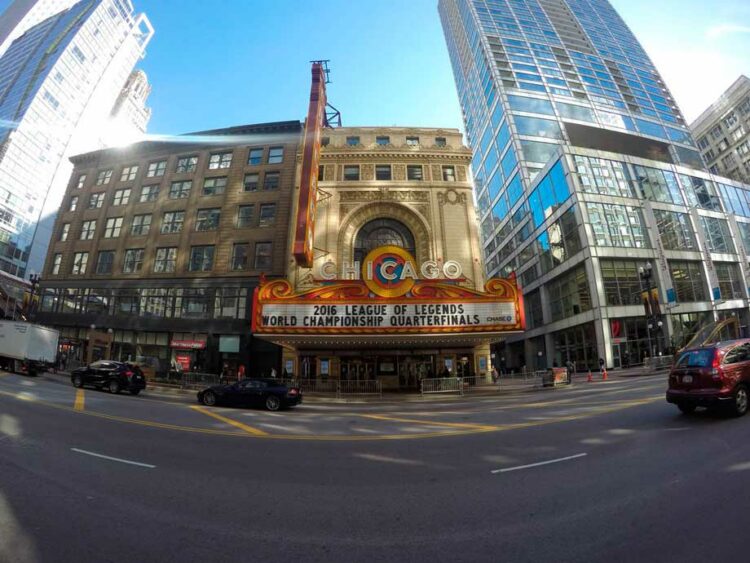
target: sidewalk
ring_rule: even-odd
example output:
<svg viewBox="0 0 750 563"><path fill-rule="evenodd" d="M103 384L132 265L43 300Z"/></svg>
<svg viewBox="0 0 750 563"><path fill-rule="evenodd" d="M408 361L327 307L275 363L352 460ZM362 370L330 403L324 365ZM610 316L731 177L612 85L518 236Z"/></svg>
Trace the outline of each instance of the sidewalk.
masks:
<svg viewBox="0 0 750 563"><path fill-rule="evenodd" d="M305 392L304 397L306 403L331 404L350 404L354 403L371 404L388 404L412 402L425 403L443 401L471 400L477 398L487 398L561 389L569 389L576 384L587 384L588 372L574 374L572 385L560 385L556 387L543 387L538 379L531 379L527 381L515 381L501 378L498 385L488 384L466 387L463 396L456 393L437 393L424 395L415 391L402 391L384 392L381 397L354 395L340 399L332 393ZM147 390L149 396L183 401L196 399L197 390L148 383ZM649 376L667 374L665 370L654 372L639 368L608 370L609 381L616 377L626 377ZM70 384L70 372L59 371L55 373L49 372L39 375L45 379L59 383ZM593 382L602 382L602 373L592 372Z"/></svg>

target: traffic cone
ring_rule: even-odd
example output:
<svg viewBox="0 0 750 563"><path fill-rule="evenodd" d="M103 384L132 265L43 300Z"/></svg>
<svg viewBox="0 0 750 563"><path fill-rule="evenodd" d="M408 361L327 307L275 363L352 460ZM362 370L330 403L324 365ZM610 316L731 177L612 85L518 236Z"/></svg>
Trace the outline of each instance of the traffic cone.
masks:
<svg viewBox="0 0 750 563"><path fill-rule="evenodd" d="M603 373L602 380L605 381L608 379L608 376L606 368L604 368Z"/></svg>
<svg viewBox="0 0 750 563"><path fill-rule="evenodd" d="M591 383L592 381L593 383L593 378L591 370L589 368L588 373L587 382Z"/></svg>

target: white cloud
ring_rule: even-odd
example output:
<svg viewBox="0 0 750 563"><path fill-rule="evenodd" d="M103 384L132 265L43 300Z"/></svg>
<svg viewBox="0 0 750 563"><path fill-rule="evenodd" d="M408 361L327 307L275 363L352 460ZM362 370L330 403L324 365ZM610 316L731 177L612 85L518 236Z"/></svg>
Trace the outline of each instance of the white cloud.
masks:
<svg viewBox="0 0 750 563"><path fill-rule="evenodd" d="M707 39L719 39L727 35L739 33L750 33L750 26L746 26L734 24L721 24L710 27L706 32L705 35Z"/></svg>

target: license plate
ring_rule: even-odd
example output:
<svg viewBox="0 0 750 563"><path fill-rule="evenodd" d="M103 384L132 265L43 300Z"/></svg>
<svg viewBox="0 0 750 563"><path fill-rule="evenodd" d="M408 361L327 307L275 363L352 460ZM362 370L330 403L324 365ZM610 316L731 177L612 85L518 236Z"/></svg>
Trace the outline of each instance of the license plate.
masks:
<svg viewBox="0 0 750 563"><path fill-rule="evenodd" d="M682 382L685 383L692 383L693 381L693 376L689 375L687 375L682 377Z"/></svg>

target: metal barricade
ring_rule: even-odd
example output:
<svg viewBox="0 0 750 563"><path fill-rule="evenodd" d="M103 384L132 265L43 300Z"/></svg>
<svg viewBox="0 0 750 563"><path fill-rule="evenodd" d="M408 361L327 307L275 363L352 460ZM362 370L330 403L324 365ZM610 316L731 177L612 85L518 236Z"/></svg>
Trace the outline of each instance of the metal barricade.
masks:
<svg viewBox="0 0 750 563"><path fill-rule="evenodd" d="M422 396L427 394L448 393L457 393L460 395L464 395L464 385L463 378L453 377L446 378L439 378L421 379L421 392Z"/></svg>
<svg viewBox="0 0 750 563"><path fill-rule="evenodd" d="M303 393L333 393L337 391L337 381L330 380L326 380L304 379L304 378L297 381L299 387Z"/></svg>
<svg viewBox="0 0 750 563"><path fill-rule="evenodd" d="M336 392L337 398L341 398L359 396L366 396L370 397L375 396L381 399L382 395L382 382L375 380L367 380L363 381L337 381Z"/></svg>

